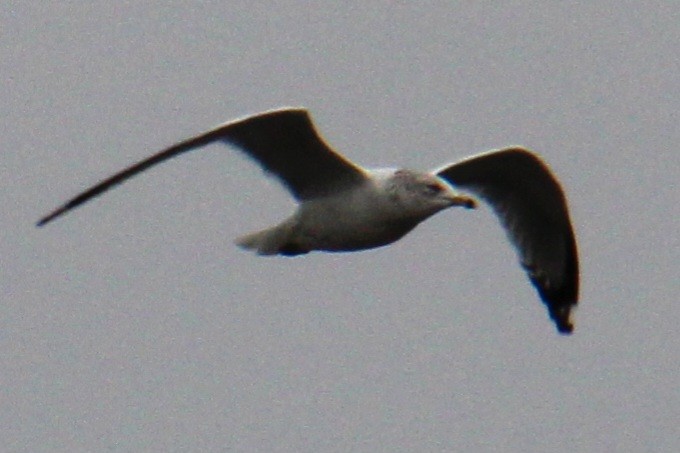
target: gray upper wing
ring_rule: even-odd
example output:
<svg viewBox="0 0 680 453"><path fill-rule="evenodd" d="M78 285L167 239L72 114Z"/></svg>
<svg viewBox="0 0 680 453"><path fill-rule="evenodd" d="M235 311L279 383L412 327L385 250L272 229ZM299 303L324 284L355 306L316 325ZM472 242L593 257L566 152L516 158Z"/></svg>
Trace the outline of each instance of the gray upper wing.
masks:
<svg viewBox="0 0 680 453"><path fill-rule="evenodd" d="M318 134L307 111L300 108L283 108L225 123L209 131L176 144L153 155L111 176L73 198L40 220L37 225L42 226L59 216L112 188L146 169L178 155L216 141L223 141L237 146L254 159L267 171L278 177L297 199L304 199L318 197L364 181L366 177L362 169L332 150Z"/></svg>
<svg viewBox="0 0 680 453"><path fill-rule="evenodd" d="M547 307L560 333L572 333L573 326L570 316L571 309L577 304L579 284L579 269L576 243L565 197L560 184L544 163L534 154L526 149L515 147L476 155L438 170L436 174L456 186L476 194L491 205L503 224L510 239L517 249L522 264Z"/></svg>

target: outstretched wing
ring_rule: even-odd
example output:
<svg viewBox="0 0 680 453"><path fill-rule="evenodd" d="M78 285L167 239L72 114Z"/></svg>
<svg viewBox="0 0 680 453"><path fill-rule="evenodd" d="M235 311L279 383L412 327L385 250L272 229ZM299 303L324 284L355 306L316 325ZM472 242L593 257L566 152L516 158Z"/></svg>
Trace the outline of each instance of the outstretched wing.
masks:
<svg viewBox="0 0 680 453"><path fill-rule="evenodd" d="M476 194L491 205L505 228L509 238L518 251L521 263L545 304L560 333L571 333L574 327L569 314L578 301L579 275L576 242L568 211L566 200L560 184L543 161L530 151L519 147L515 147L480 154L438 170L436 174L456 186Z"/></svg>
<svg viewBox="0 0 680 453"><path fill-rule="evenodd" d="M332 150L317 132L307 111L301 108L283 108L225 123L211 130L176 144L153 155L115 174L73 198L40 220L36 225L41 226L145 170L168 159L216 141L223 141L237 146L254 159L266 170L278 177L297 199L307 199L321 196L364 181L366 177L362 169Z"/></svg>

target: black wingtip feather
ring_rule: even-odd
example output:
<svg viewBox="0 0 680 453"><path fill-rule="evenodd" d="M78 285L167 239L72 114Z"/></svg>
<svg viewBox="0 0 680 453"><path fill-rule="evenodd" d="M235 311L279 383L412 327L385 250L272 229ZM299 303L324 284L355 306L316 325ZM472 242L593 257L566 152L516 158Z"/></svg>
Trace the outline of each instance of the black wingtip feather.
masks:
<svg viewBox="0 0 680 453"><path fill-rule="evenodd" d="M42 227L64 213L69 209L69 206L63 206L42 218L36 223L36 227Z"/></svg>
<svg viewBox="0 0 680 453"><path fill-rule="evenodd" d="M550 283L537 276L532 276L530 271L530 279L537 290L541 299L547 307L549 312L550 318L555 322L557 330L561 334L568 335L574 332L574 325L571 316L572 310L577 306L579 289L579 276L577 252L575 241L572 239L567 259L563 283L557 287L553 287Z"/></svg>
<svg viewBox="0 0 680 453"><path fill-rule="evenodd" d="M574 325L570 318L570 313L573 306L569 306L559 309L550 309L550 316L555 323L559 334L568 335L572 334L574 329Z"/></svg>

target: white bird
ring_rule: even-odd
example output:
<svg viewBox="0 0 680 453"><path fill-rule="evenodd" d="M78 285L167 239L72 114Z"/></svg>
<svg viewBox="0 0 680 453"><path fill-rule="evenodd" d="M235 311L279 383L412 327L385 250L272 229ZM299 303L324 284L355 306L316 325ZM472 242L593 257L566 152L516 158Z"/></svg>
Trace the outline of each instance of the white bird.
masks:
<svg viewBox="0 0 680 453"><path fill-rule="evenodd" d="M117 173L78 195L40 220L36 226L41 226L146 169L180 154L216 141L221 141L238 147L281 181L299 202L297 210L287 219L276 226L238 238L236 244L264 255L299 255L315 250L335 252L361 250L387 245L401 238L423 221L441 210L454 206L475 207L475 200L454 190L452 185L473 193L489 203L499 218L518 253L521 263L546 306L560 333L567 334L574 330L570 315L578 300L579 273L576 243L564 194L560 185L548 168L537 155L521 147L506 148L476 155L429 173L400 169L365 170L335 152L317 132L307 111L302 108L283 108L231 121L165 149Z"/></svg>

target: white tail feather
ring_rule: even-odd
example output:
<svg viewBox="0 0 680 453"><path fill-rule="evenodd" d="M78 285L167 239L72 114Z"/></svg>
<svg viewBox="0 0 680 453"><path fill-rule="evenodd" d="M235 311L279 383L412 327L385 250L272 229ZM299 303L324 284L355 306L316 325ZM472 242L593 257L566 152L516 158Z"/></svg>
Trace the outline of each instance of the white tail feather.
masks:
<svg viewBox="0 0 680 453"><path fill-rule="evenodd" d="M234 241L236 245L244 249L253 250L260 255L274 255L279 253L286 245L289 241L290 237L290 229L286 223L285 223L266 229L245 235L238 238Z"/></svg>

